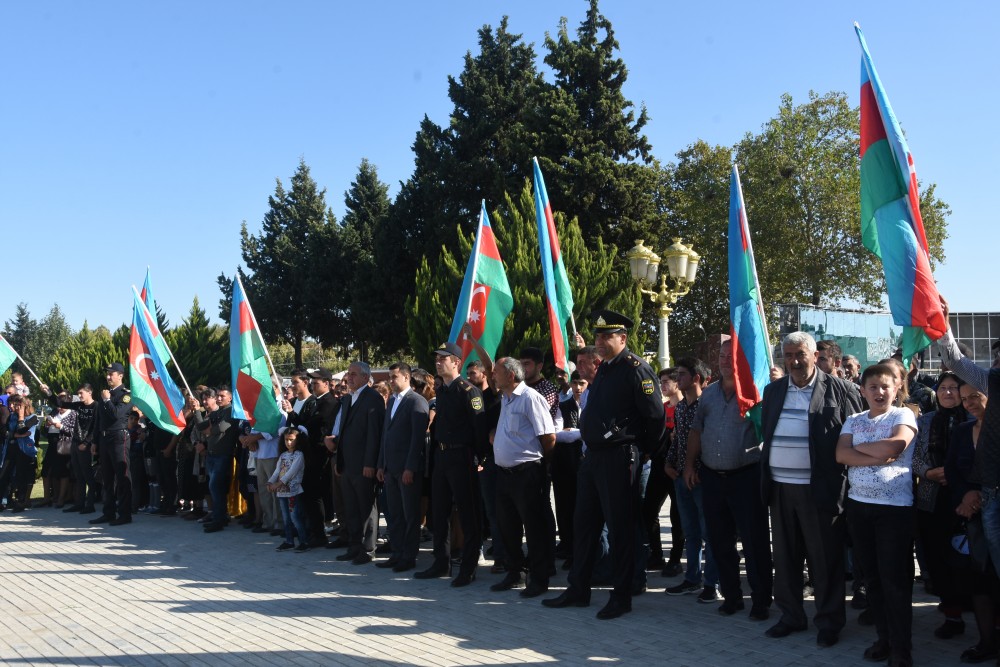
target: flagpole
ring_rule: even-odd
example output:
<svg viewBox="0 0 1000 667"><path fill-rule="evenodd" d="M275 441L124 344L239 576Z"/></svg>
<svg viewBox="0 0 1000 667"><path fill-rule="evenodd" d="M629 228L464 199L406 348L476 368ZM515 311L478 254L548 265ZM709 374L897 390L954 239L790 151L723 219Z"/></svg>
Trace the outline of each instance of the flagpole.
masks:
<svg viewBox="0 0 1000 667"><path fill-rule="evenodd" d="M246 298L246 291L240 278L238 266L235 277L239 285L240 289L244 296L244 302L249 313L255 329L261 337L262 346L264 350L265 356L271 370L272 379L280 385L280 381L276 374L276 370L267 348L266 343L264 343L262 333L254 314L248 298Z"/></svg>
<svg viewBox="0 0 1000 667"><path fill-rule="evenodd" d="M481 202L481 209L475 238L472 250L473 255L472 278L474 283L478 271L479 255L479 249L485 213L485 198ZM467 310L465 321L468 322L472 307L471 292ZM471 291L474 293L474 289Z"/></svg>
<svg viewBox="0 0 1000 667"><path fill-rule="evenodd" d="M38 385L44 384L31 368L25 361L13 346L3 337L2 333L0 333L0 339L7 343L7 344L11 349L14 353L16 357L33 378L40 384Z"/></svg>
<svg viewBox="0 0 1000 667"><path fill-rule="evenodd" d="M190 387L180 367L168 345L165 337L161 331L160 333L160 337L164 346L174 363L175 368L180 376L189 396L194 396L193 392ZM149 319L151 322L153 317L149 312L138 291L134 285L132 287L137 302L141 304L145 314L149 315Z"/></svg>

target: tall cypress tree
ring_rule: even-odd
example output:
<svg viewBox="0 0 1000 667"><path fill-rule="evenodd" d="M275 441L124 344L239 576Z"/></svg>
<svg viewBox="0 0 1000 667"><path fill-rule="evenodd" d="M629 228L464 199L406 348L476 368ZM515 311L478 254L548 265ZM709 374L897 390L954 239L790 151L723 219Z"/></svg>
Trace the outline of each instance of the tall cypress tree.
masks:
<svg viewBox="0 0 1000 667"><path fill-rule="evenodd" d="M638 237L645 235L661 217L657 201L659 179L653 162L651 145L642 131L649 119L644 105L638 111L622 91L629 75L624 62L618 55L619 47L611 22L599 10L597 0L591 0L587 15L576 31L576 40L570 37L566 18L562 18L556 38L546 35L544 61L553 71L555 84L545 89L535 126L540 145L539 158L553 199L567 215L578 219L585 239L592 241L598 238L616 245L624 253Z"/></svg>

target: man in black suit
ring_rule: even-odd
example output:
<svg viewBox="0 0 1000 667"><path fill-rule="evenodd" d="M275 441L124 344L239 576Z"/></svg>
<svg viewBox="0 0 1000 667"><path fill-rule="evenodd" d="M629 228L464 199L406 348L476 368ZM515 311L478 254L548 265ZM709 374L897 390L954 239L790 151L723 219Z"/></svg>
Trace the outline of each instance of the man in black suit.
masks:
<svg viewBox="0 0 1000 667"><path fill-rule="evenodd" d="M425 398L410 388L411 368L407 363L399 362L389 367L389 384L393 393L386 408L382 436L382 445L379 453L377 479L385 485L386 499L386 514L391 555L389 559L378 563L376 567L391 568L396 572L404 572L414 568L419 549L420 535L420 505L425 453L426 433L429 419L428 404Z"/></svg>
<svg viewBox="0 0 1000 667"><path fill-rule="evenodd" d="M814 622L818 630L817 644L824 648L836 644L846 619L844 566L845 534L842 512L846 488L844 466L836 463L835 452L842 425L850 415L861 411L861 400L855 385L826 373L817 366L818 353L815 340L803 331L785 336L782 346L787 376L771 383L764 390L762 412L763 449L761 458L763 501L770 506L774 570L774 600L781 612L781 619L765 633L776 639L807 628L807 620L802 601L804 557L808 558L815 595L816 612Z"/></svg>
<svg viewBox="0 0 1000 667"><path fill-rule="evenodd" d="M302 483L304 504L309 532L308 544L312 547L325 546L328 542L325 532L326 515L324 497L331 489L330 454L324 443L324 436L331 433L339 408L339 403L330 390L332 376L328 370L318 369L308 374L315 403L310 406L307 399L298 414L289 415L288 423L290 427L305 426L308 432L308 445L304 453L305 467Z"/></svg>
<svg viewBox="0 0 1000 667"><path fill-rule="evenodd" d="M359 361L351 364L344 377L350 392L341 398L340 418L335 428L336 472L341 482L344 502L342 524L346 524L348 551L336 558L340 560L350 560L355 566L372 562L376 544L378 516L375 503L376 472L381 444L386 404L381 395L369 385L371 374L368 364Z"/></svg>

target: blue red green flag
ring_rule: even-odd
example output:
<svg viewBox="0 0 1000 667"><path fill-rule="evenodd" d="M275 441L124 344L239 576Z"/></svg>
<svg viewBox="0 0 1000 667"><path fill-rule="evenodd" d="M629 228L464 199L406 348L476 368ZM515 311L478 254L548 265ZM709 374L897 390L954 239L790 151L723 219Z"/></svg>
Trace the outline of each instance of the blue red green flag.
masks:
<svg viewBox="0 0 1000 667"><path fill-rule="evenodd" d="M730 209L728 239L728 261L732 352L737 400L741 415L745 416L750 412L750 417L759 428L760 421L759 408L764 388L770 382L771 353L759 284L738 169L734 163L731 178Z"/></svg>
<svg viewBox="0 0 1000 667"><path fill-rule="evenodd" d="M458 344L463 349L462 369L478 357L473 344L461 331L465 323L469 323L473 336L488 355L493 359L502 336L504 323L513 306L513 298L491 225L483 201L475 240L470 255L448 340Z"/></svg>
<svg viewBox="0 0 1000 667"><path fill-rule="evenodd" d="M912 155L874 66L861 27L855 24L862 51L860 121L861 225L863 245L882 260L890 308L895 324L903 326L903 358L908 362L912 355L944 335L947 326L930 266L928 245L920 211L918 185Z"/></svg>
<svg viewBox="0 0 1000 667"><path fill-rule="evenodd" d="M273 389L265 345L238 276L233 280L230 331L230 348L232 379L232 411L234 419L247 419L257 431L274 435L280 426L281 414Z"/></svg>
<svg viewBox="0 0 1000 667"><path fill-rule="evenodd" d="M574 302L568 276L562 256L552 210L538 162L534 157L534 197L541 261L553 355L557 367L564 370L568 367L570 346L567 331L567 320L572 320Z"/></svg>
<svg viewBox="0 0 1000 667"><path fill-rule="evenodd" d="M0 333L0 374L6 372L18 357L17 353L15 351Z"/></svg>
<svg viewBox="0 0 1000 667"><path fill-rule="evenodd" d="M158 427L175 434L185 427L185 419L182 411L185 403L182 393L166 369L168 356L162 354L154 341L154 336L149 324L152 318L140 296L133 287L134 300L133 321L130 334L129 353L129 363L131 398L148 419Z"/></svg>

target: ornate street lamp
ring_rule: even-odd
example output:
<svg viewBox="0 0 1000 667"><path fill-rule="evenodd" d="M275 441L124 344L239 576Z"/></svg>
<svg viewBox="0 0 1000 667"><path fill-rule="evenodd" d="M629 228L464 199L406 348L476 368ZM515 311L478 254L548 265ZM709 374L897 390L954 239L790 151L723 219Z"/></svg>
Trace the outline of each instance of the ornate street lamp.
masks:
<svg viewBox="0 0 1000 667"><path fill-rule="evenodd" d="M672 312L672 306L678 298L688 293L695 279L700 256L691 248L682 244L680 237L675 237L672 244L663 253L663 260L666 264L666 271L659 273L660 256L645 246L643 240L637 240L635 245L627 254L631 274L643 294L649 295L650 300L658 306L659 337L657 357L661 368L667 368L670 361L668 327L669 316ZM659 289L655 289L658 272L660 278Z"/></svg>

